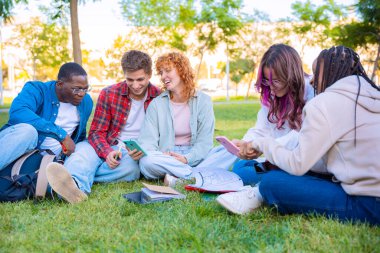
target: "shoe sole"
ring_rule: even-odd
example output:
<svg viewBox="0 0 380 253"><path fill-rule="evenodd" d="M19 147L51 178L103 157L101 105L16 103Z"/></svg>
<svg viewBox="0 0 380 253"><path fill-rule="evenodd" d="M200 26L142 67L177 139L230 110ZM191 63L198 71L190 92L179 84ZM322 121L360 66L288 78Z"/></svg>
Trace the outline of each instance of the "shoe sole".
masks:
<svg viewBox="0 0 380 253"><path fill-rule="evenodd" d="M229 211L235 214L243 215L248 213L244 213L240 212L232 207L231 207L229 203L227 202L222 198L217 197L216 200L218 203Z"/></svg>
<svg viewBox="0 0 380 253"><path fill-rule="evenodd" d="M78 188L75 182L69 173L64 166L58 163L53 162L48 165L46 169L47 179L52 189L64 199L68 202L72 204L79 203L87 199L87 195Z"/></svg>

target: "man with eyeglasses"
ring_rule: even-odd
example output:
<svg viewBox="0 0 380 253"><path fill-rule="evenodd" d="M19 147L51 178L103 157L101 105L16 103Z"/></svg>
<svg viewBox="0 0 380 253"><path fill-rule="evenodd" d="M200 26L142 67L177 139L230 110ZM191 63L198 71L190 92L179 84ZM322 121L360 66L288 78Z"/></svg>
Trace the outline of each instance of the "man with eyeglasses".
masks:
<svg viewBox="0 0 380 253"><path fill-rule="evenodd" d="M32 81L27 82L21 91L12 103L9 113L9 121L0 129L0 146L2 147L0 153L0 170L4 168L26 152L36 148L41 149L49 149L59 158L69 157L75 151L76 143L84 140L86 136L86 125L92 111L93 103L91 98L87 93L90 88L88 83L86 71L78 64L73 62L69 62L62 65L59 70L57 80L48 82Z"/></svg>
<svg viewBox="0 0 380 253"><path fill-rule="evenodd" d="M135 150L128 151L122 141L132 139L137 139L143 122L145 117L145 111L152 100L160 94L161 90L150 83L150 79L152 74L152 61L149 55L143 52L136 50L129 50L122 57L121 64L125 77L125 81L120 82L105 88L100 92L97 103L94 116L87 141L83 141L77 145L76 152L65 160L64 167L58 164L51 168L51 173L55 175L56 181L60 180L60 174L65 168L69 171L77 186L81 191L87 194L91 193L91 188L94 182L134 181L140 177L140 170L137 162L131 157L142 155ZM60 192L67 190L75 193L75 189L68 189L67 185L61 184ZM55 174L52 170L56 170Z"/></svg>

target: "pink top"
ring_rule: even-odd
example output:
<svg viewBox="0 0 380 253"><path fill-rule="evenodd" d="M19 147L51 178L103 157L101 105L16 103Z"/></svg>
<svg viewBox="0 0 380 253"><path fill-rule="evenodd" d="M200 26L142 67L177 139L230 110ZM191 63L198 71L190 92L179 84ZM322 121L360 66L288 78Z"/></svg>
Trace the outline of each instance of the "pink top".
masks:
<svg viewBox="0 0 380 253"><path fill-rule="evenodd" d="M171 101L174 123L173 121L175 136L175 145L190 145L191 136L190 121L190 108L188 103L176 103Z"/></svg>

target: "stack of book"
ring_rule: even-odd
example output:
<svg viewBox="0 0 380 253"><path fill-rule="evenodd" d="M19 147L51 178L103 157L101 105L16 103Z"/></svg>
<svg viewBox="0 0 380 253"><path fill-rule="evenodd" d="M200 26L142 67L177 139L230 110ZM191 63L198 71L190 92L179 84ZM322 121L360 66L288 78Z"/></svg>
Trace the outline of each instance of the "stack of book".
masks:
<svg viewBox="0 0 380 253"><path fill-rule="evenodd" d="M175 199L183 199L187 197L185 195L178 192L172 188L171 187L152 185L144 183L143 184L145 187L141 189L141 192L135 192L123 195L128 200L132 202L143 204L147 204L150 203L167 201Z"/></svg>

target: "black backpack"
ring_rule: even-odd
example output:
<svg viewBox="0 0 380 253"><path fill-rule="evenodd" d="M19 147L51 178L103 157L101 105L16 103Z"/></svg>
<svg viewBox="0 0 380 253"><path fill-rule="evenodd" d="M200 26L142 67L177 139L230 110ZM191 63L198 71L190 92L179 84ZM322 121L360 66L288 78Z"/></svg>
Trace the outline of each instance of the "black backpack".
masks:
<svg viewBox="0 0 380 253"><path fill-rule="evenodd" d="M45 196L48 184L46 174L46 169L47 165L55 160L55 155L49 150L43 150L48 154L42 155L42 150L34 150L25 154L9 165L0 171L0 202L8 201L13 202L31 198L44 198Z"/></svg>

